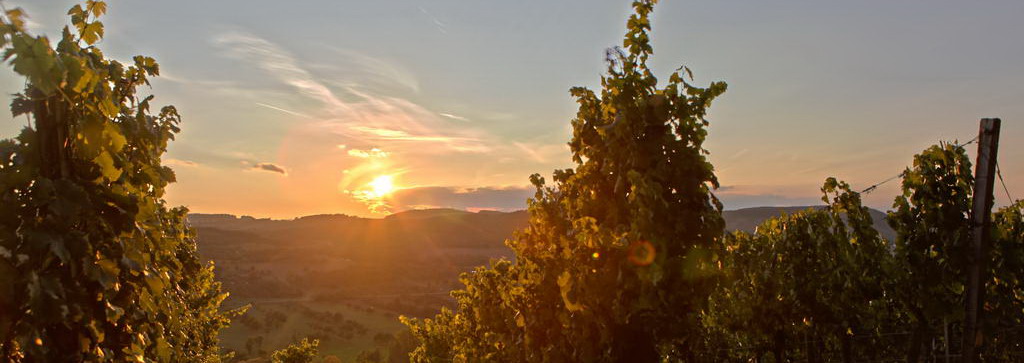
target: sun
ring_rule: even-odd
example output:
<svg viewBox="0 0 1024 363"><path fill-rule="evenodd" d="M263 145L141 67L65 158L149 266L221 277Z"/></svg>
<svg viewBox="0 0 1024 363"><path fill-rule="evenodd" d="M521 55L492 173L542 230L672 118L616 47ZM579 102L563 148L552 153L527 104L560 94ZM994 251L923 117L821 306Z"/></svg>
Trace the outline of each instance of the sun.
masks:
<svg viewBox="0 0 1024 363"><path fill-rule="evenodd" d="M394 193L402 188L395 184L396 173L375 176L372 180L355 190L344 190L344 193L349 195L357 201L365 204L370 212L382 214L391 212L388 201Z"/></svg>
<svg viewBox="0 0 1024 363"><path fill-rule="evenodd" d="M371 189L370 192L374 197L380 198L390 194L394 191L394 179L392 175L381 175L372 180L367 186Z"/></svg>

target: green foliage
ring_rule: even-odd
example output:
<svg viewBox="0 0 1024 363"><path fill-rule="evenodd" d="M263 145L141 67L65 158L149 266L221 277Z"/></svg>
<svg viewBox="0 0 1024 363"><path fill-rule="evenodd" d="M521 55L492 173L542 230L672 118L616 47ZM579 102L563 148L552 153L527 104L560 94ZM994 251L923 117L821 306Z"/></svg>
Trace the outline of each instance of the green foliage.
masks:
<svg viewBox="0 0 1024 363"><path fill-rule="evenodd" d="M529 203L530 224L507 243L516 252L516 262L498 261L460 277L465 289L453 292L457 306L428 319L403 319L420 345L409 355L414 362L527 361L792 361L874 361L900 357L912 363L923 360L927 342L939 343L958 353L968 247L970 242L973 183L970 161L962 145L942 144L925 149L903 175L903 190L886 219L897 235L895 242L883 239L875 228L868 210L847 184L829 177L822 189L827 207L769 219L752 234L737 232L721 237L720 207L709 189L717 183L701 146L706 134L703 113L709 101L725 89L722 84L699 90L683 82L680 74L673 75L667 88L659 90L644 64L650 52L645 33L650 2L637 2L626 43L629 54L613 53L601 96L583 88L572 89L580 104L570 145L577 168L555 171L553 187L534 174L537 193ZM987 264L986 299L982 317L983 355L994 361L1019 361L1024 337L1024 200L997 211L993 217L991 263Z"/></svg>
<svg viewBox="0 0 1024 363"><path fill-rule="evenodd" d="M871 355L872 359L884 353L885 344L880 343L877 328L887 316L888 302L879 281L890 281L894 262L886 244L874 228L867 208L861 205L860 197L845 184L829 177L822 189L827 207L774 218L763 223L753 235L738 231L726 236L725 278L713 298L706 322L713 349L707 353L714 360L750 360L771 354L777 362L799 354L812 361L822 361L821 356L834 355L851 359L857 355ZM853 334L861 337L856 352L852 344ZM748 349L722 349L727 347Z"/></svg>
<svg viewBox="0 0 1024 363"><path fill-rule="evenodd" d="M710 191L718 184L703 147L708 123L703 117L712 100L725 91L725 83L713 83L706 89L687 84L682 70L671 75L668 84L661 89L646 63L652 52L649 40L650 14L656 1L635 1L622 50L609 51L607 74L601 78L601 94L579 87L570 90L579 103L570 145L576 168L554 171L554 185L548 186L538 174L530 177L538 192L529 203L530 225L507 243L516 253L515 265L501 262L463 277L466 288L453 294L459 303L457 311L444 311L432 320L406 320L422 345L412 355L414 361L488 360L493 361L653 361L673 349L687 350L690 342L700 340L700 311L704 308L715 281L723 223L720 204Z"/></svg>
<svg viewBox="0 0 1024 363"><path fill-rule="evenodd" d="M894 254L899 268L894 280L888 281L887 292L898 306L896 322L913 328L906 350L906 359L913 362L920 359L925 341L942 336L944 324L962 325L968 251L971 241L971 220L969 215L973 201L974 182L970 162L964 147L946 143L928 148L914 158L913 167L905 171L903 181L903 194L895 199L893 211L889 213L889 223L898 234ZM1022 202L1018 201L994 213L991 227L991 251L986 271L985 305L982 312L981 333L985 340L983 355L990 358L1012 360L1008 353L1022 349L1024 314L1024 277L1021 272L1024 265L1024 223L1021 216ZM955 335L949 344L958 345Z"/></svg>
<svg viewBox="0 0 1024 363"><path fill-rule="evenodd" d="M360 352L357 356L355 360L356 363L385 363L384 356L380 350L375 350L370 351L366 351Z"/></svg>
<svg viewBox="0 0 1024 363"><path fill-rule="evenodd" d="M895 199L893 211L889 213L889 223L897 233L895 255L901 270L890 288L894 300L902 306L900 320L914 327L907 354L908 361L916 361L923 343L940 330L943 322L960 322L963 317L963 295L965 290L967 253L970 242L970 224L969 213L972 201L971 195L974 185L970 162L964 148L950 143L930 147L914 158L913 167L905 170L902 184L903 194Z"/></svg>
<svg viewBox="0 0 1024 363"><path fill-rule="evenodd" d="M1020 356L1012 356L1008 353L1024 351L1024 297L1024 200L1019 200L1014 203L997 211L993 218L992 245L992 259L989 265L990 278L986 286L985 303L986 307L982 316L982 324L989 333L983 356L992 357L994 361L1012 361Z"/></svg>
<svg viewBox="0 0 1024 363"><path fill-rule="evenodd" d="M387 363L405 363L409 362L411 352L418 347L418 340L413 336L409 330L400 330L394 334L385 346L387 353Z"/></svg>
<svg viewBox="0 0 1024 363"><path fill-rule="evenodd" d="M923 360L927 341L951 346L951 353L959 352L959 331L962 319L967 247L971 231L968 213L971 207L973 184L970 163L964 148L947 143L929 148L914 157L914 166L904 172L903 194L897 198L887 220L898 234L893 244L880 238L856 192L830 178L823 187L827 209L811 210L766 221L752 236L738 231L725 237L724 277L706 315L707 334L701 358L710 361L788 360L827 361L841 357L844 362L885 359L895 356L913 362ZM1019 201L995 213L992 226L992 250L982 328L985 339L984 357L997 361L1013 361L1024 346L1024 244L1024 202Z"/></svg>
<svg viewBox="0 0 1024 363"><path fill-rule="evenodd" d="M298 343L290 345L283 349L275 351L272 355L271 360L275 363L309 363L314 361L318 354L319 340L313 339L315 340L310 341L305 338Z"/></svg>
<svg viewBox="0 0 1024 363"><path fill-rule="evenodd" d="M463 273L460 279L467 289L452 292L457 304L455 312L444 307L438 316L421 321L402 317L402 322L410 326L411 334L420 343L411 354L415 361L451 361L462 362L476 360L498 362L510 362L527 359L526 353L517 349L524 339L522 328L525 324L525 317L515 311L516 300L523 292L517 281L512 262L503 260L493 262L489 268L480 267L469 273Z"/></svg>
<svg viewBox="0 0 1024 363"><path fill-rule="evenodd" d="M29 35L23 28L23 13L18 9L8 11L0 24L0 44L4 49L4 59L27 80L24 92L16 95L11 106L13 115L27 115L35 122L15 139L0 141L0 292L0 355L12 361L218 361L217 332L228 324L230 315L218 309L226 295L213 278L213 267L203 264L198 257L194 231L187 226L185 208L168 208L162 198L166 185L174 180L174 173L159 161L178 129L180 117L171 105L154 114L150 112L152 96L140 97L135 90L160 72L153 58L137 56L130 65L107 59L95 44L103 37L103 25L96 18L107 10L104 2L91 0L69 11L74 32L65 26L61 39L54 48L46 37Z"/></svg>

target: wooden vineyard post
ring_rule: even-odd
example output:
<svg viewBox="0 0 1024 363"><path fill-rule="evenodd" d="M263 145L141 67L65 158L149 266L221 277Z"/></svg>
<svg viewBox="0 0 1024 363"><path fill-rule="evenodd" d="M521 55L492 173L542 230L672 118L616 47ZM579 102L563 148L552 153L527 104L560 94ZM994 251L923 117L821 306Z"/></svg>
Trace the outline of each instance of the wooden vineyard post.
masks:
<svg viewBox="0 0 1024 363"><path fill-rule="evenodd" d="M989 227L991 220L991 210L994 201L993 192L998 143L1001 119L996 118L981 119L980 125L972 209L971 214L971 224L972 230L970 244L968 251L967 286L965 304L965 320L962 349L962 362L973 363L978 361L978 351L984 339L979 328L981 311L983 307L986 265L989 259Z"/></svg>

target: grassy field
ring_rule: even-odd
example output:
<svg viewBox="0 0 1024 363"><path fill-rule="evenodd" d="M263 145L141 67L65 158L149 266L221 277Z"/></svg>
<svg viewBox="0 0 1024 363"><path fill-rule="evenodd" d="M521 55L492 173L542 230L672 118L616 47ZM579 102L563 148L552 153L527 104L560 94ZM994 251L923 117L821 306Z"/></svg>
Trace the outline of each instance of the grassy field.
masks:
<svg viewBox="0 0 1024 363"><path fill-rule="evenodd" d="M237 353L238 360L258 362L257 358L266 358L274 351L307 337L321 340L321 355L333 355L350 362L361 352L385 345L397 349L398 339L389 345L390 335L404 329L397 319L399 313L419 317L432 316L443 306L452 304L447 291L459 287L458 274L486 264L492 258L509 256L510 251L502 242L525 223L526 213L469 212L452 210L406 211L379 220L338 215L311 216L289 220L274 220L224 215L190 215L189 220L198 230L200 252L203 257L216 263L216 276L231 296L224 306L230 308L252 303L250 312L234 321L231 327L222 333L222 346Z"/></svg>
<svg viewBox="0 0 1024 363"><path fill-rule="evenodd" d="M237 351L239 358L256 358L247 350L246 343L262 336L262 341L253 353L263 350L267 355L305 337L317 337L321 339L320 351L321 356L334 355L345 361L352 361L361 351L374 349L377 345L373 337L379 334L391 334L404 329L396 314L389 311L377 310L365 305L288 300L268 299L261 301L252 301L252 307L247 314L262 326L257 327L237 321L221 334L223 347ZM278 324L273 323L275 319L283 321Z"/></svg>

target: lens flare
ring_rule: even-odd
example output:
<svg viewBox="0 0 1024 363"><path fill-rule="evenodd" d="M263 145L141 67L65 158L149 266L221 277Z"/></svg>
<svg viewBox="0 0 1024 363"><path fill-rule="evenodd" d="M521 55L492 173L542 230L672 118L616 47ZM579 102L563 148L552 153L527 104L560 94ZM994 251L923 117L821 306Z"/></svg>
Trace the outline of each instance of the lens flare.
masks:
<svg viewBox="0 0 1024 363"><path fill-rule="evenodd" d="M648 266L654 262L656 255L656 248L648 241L641 240L631 243L628 250L628 260L635 265L640 266Z"/></svg>

